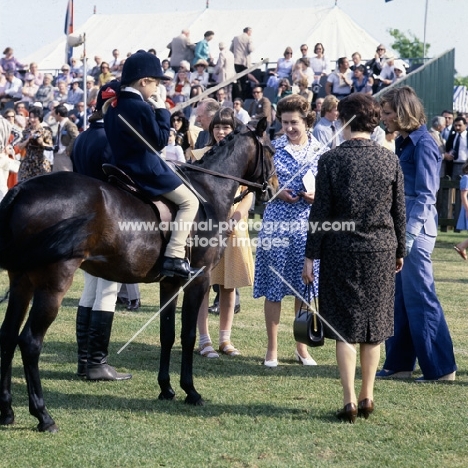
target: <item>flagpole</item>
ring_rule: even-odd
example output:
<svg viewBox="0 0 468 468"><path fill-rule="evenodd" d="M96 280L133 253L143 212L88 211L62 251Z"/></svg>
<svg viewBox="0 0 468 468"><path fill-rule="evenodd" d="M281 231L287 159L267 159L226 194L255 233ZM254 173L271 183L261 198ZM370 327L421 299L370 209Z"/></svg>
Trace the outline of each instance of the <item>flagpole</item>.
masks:
<svg viewBox="0 0 468 468"><path fill-rule="evenodd" d="M423 46L423 63L425 63L426 53L426 34L427 22L428 4L428 0L426 0L425 5L424 25L424 29Z"/></svg>

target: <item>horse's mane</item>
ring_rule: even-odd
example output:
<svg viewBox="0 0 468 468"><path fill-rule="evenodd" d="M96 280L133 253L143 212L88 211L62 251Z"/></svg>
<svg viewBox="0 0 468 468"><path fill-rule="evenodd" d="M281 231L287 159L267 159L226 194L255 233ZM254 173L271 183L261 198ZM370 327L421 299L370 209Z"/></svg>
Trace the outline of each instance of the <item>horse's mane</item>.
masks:
<svg viewBox="0 0 468 468"><path fill-rule="evenodd" d="M217 153L222 150L223 147L227 145L233 140L241 133L245 133L246 127L244 124L241 124L236 127L233 132L228 135L222 140L211 147L207 152L203 154L203 157L199 160L192 164L202 166L210 162L217 157Z"/></svg>

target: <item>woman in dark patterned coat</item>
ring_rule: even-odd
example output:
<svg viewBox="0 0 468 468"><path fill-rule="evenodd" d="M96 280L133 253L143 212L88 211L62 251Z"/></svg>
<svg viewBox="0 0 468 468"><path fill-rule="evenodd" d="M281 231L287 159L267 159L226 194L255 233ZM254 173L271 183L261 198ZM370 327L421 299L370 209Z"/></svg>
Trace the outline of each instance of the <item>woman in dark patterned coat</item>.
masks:
<svg viewBox="0 0 468 468"><path fill-rule="evenodd" d="M320 259L320 311L325 323L325 337L336 340L336 354L343 390L343 408L337 412L338 418L354 422L358 414L367 418L374 408L373 397L374 380L380 357L380 343L393 334L394 285L395 273L402 269L405 250L405 204L402 173L397 156L371 140L370 135L379 122L380 110L378 103L370 96L358 93L343 99L338 105L339 117L343 125L344 142L338 147L322 155L318 165L315 200L310 213L303 278L307 284L314 280L312 265L313 259ZM360 358L362 373L362 384L358 399L354 387L356 360L355 343L360 343ZM318 223L319 228L313 231L310 223ZM346 227L346 223L351 223L351 229Z"/></svg>

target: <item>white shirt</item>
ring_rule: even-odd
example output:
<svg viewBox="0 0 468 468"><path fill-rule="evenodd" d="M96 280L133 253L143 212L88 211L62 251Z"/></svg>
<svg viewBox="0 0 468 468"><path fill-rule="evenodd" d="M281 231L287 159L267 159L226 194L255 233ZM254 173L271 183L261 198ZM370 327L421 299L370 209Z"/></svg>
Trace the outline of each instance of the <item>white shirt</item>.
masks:
<svg viewBox="0 0 468 468"><path fill-rule="evenodd" d="M242 108L241 107L239 111L234 110L235 117L241 121L242 123L246 124L251 120L250 116L246 110Z"/></svg>
<svg viewBox="0 0 468 468"><path fill-rule="evenodd" d="M453 162L458 163L465 163L468 159L468 143L467 138L468 134L467 130L465 130L460 134L458 134L454 141L453 147L455 148L457 141L458 138L461 138L458 151L458 158Z"/></svg>

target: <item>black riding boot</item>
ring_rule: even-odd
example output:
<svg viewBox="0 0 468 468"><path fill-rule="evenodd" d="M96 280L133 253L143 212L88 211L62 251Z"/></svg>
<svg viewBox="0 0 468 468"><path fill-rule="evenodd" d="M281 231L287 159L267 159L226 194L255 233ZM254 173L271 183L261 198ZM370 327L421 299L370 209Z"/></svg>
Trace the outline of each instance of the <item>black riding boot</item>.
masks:
<svg viewBox="0 0 468 468"><path fill-rule="evenodd" d="M76 337L78 348L78 362L77 375L80 377L86 377L87 358L88 340L88 332L91 312L92 308L88 307L78 306L76 317Z"/></svg>
<svg viewBox="0 0 468 468"><path fill-rule="evenodd" d="M87 366L86 375L88 380L123 380L130 379L133 375L119 373L111 366L107 364L108 349L114 316L114 312L98 311L91 311L88 342Z"/></svg>

